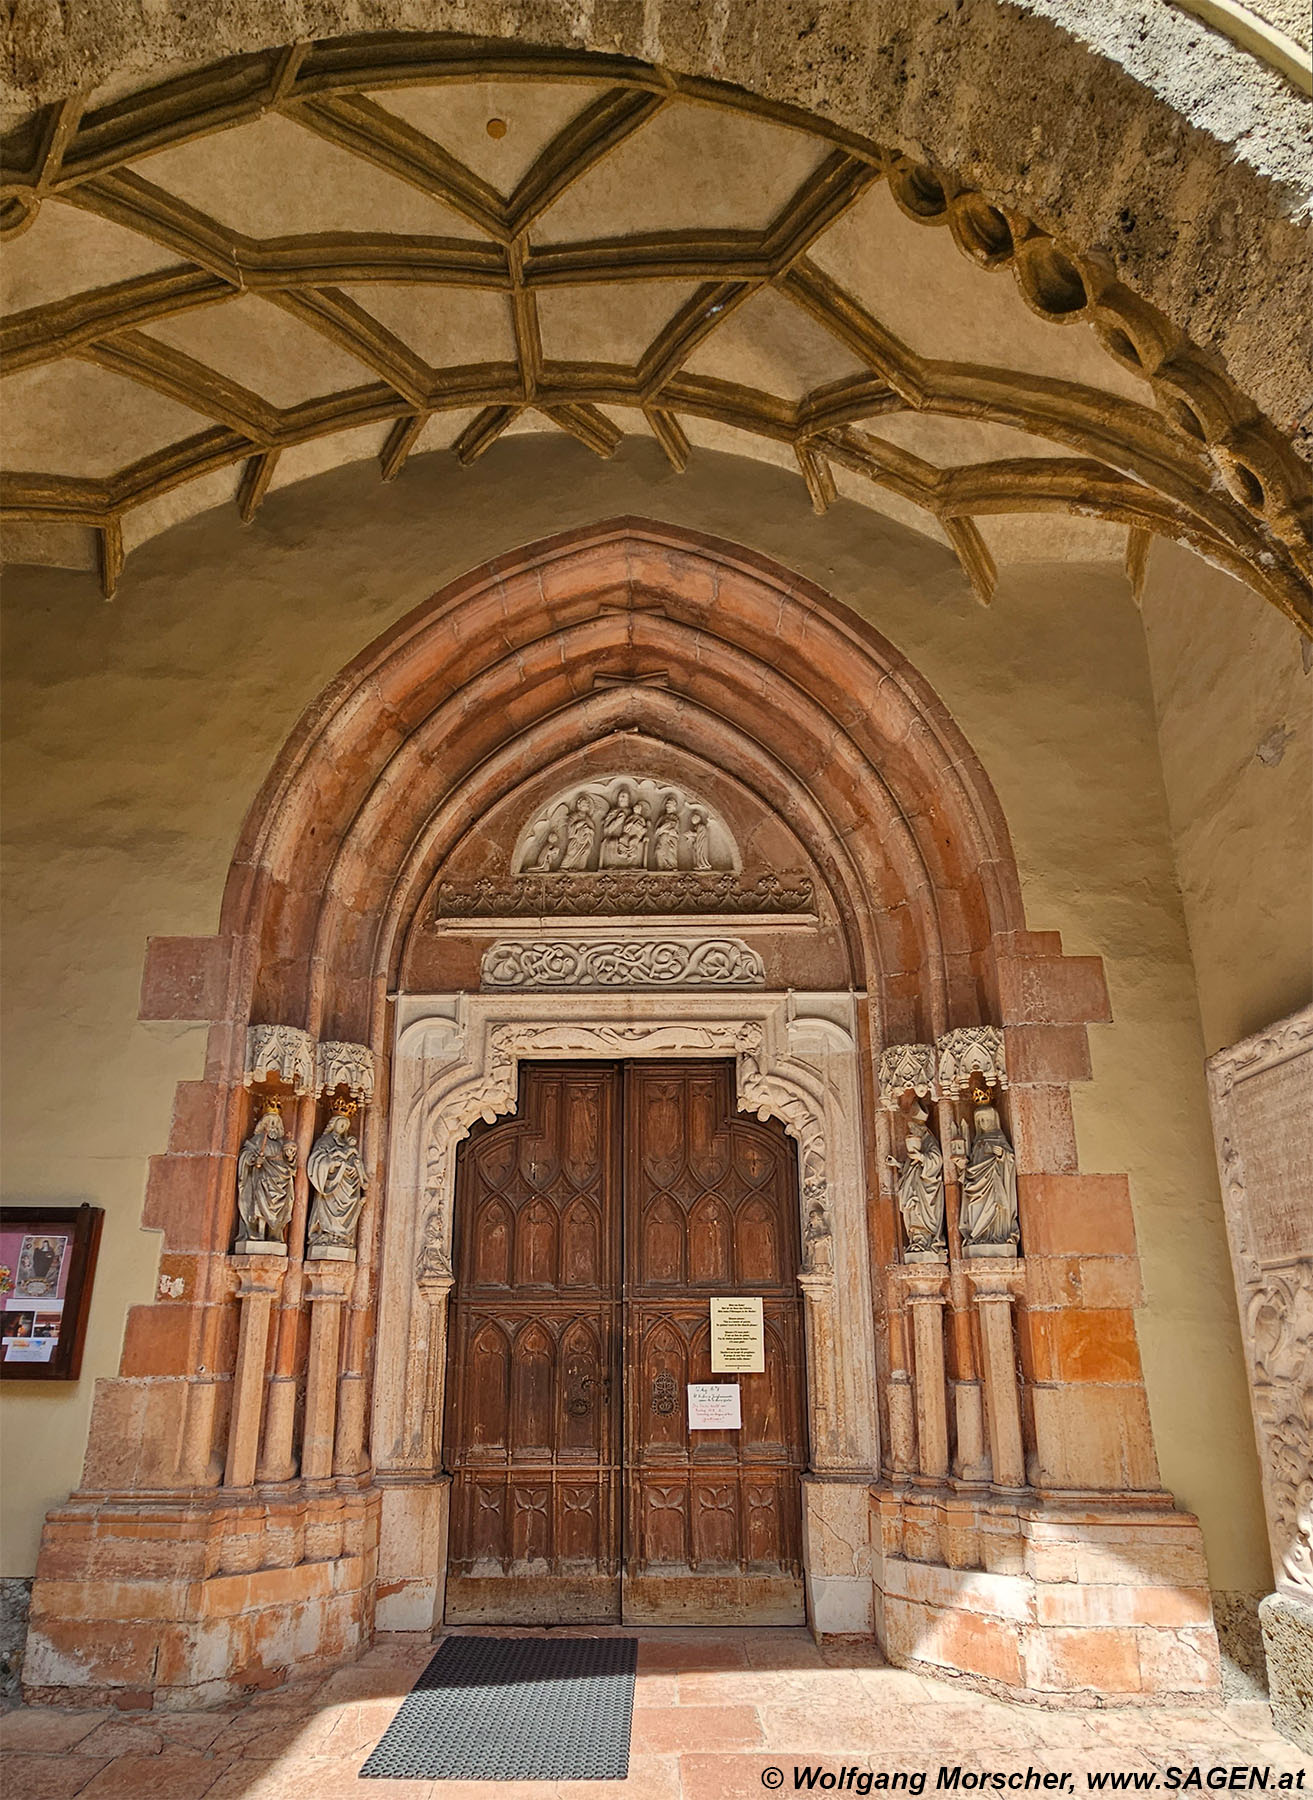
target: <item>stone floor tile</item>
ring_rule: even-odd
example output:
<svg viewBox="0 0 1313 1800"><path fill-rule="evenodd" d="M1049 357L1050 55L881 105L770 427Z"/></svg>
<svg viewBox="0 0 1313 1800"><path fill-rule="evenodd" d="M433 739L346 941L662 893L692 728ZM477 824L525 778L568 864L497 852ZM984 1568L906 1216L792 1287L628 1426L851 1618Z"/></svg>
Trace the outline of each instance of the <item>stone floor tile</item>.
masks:
<svg viewBox="0 0 1313 1800"><path fill-rule="evenodd" d="M639 1638L638 1666L639 1672L716 1670L748 1666L744 1645L713 1636L700 1640L691 1637L663 1635L661 1639Z"/></svg>
<svg viewBox="0 0 1313 1800"><path fill-rule="evenodd" d="M321 1708L313 1712L289 1718L252 1713L229 1720L224 1729L213 1741L209 1748L215 1755L259 1761L302 1757L313 1754L342 1709Z"/></svg>
<svg viewBox="0 0 1313 1800"><path fill-rule="evenodd" d="M755 1633L748 1637L744 1646L750 1666L763 1669L770 1668L798 1669L821 1668L826 1666L821 1650L808 1632L802 1630L780 1629L775 1631Z"/></svg>
<svg viewBox="0 0 1313 1800"><path fill-rule="evenodd" d="M756 1710L750 1706L682 1706L646 1709L634 1715L631 1750L635 1754L661 1754L696 1749L723 1749L746 1748L761 1744L763 1740Z"/></svg>
<svg viewBox="0 0 1313 1800"><path fill-rule="evenodd" d="M105 1765L108 1759L64 1753L58 1754L6 1752L0 1767L0 1797L4 1800L73 1800Z"/></svg>
<svg viewBox="0 0 1313 1800"><path fill-rule="evenodd" d="M104 1720L77 1746L79 1754L109 1757L128 1755L164 1755L207 1750L229 1727L231 1719L220 1712L154 1711L149 1713L112 1716Z"/></svg>
<svg viewBox="0 0 1313 1800"><path fill-rule="evenodd" d="M681 1800L680 1758L673 1755L631 1755L628 1778L624 1780L596 1780L560 1781L552 1789L554 1800ZM447 1800L445 1793L439 1793L435 1800Z"/></svg>
<svg viewBox="0 0 1313 1800"><path fill-rule="evenodd" d="M823 1666L813 1669L747 1669L681 1672L677 1678L679 1704L686 1705L714 1705L743 1704L769 1706L777 1704L858 1706L869 1703L869 1697L853 1671L828 1669Z"/></svg>
<svg viewBox="0 0 1313 1800"><path fill-rule="evenodd" d="M932 1702L908 1708L916 1740L929 1749L949 1748L954 1749L976 1746L1004 1749L1023 1749L1043 1743L1044 1725L1036 1718L1034 1709L1007 1706L981 1698L974 1702L958 1693L950 1703Z"/></svg>
<svg viewBox="0 0 1313 1800"><path fill-rule="evenodd" d="M203 1800L228 1766L226 1760L194 1754L163 1757L119 1757L107 1764L79 1793L79 1800Z"/></svg>
<svg viewBox="0 0 1313 1800"><path fill-rule="evenodd" d="M953 1700L959 1697L957 1691L942 1683L935 1682L912 1672L884 1665L869 1667L858 1667L852 1670L864 1690L877 1705L922 1703L933 1700Z"/></svg>
<svg viewBox="0 0 1313 1800"><path fill-rule="evenodd" d="M674 1671L648 1671L640 1668L636 1676L634 1700L635 1707L660 1706L673 1706L679 1702L679 1674Z"/></svg>
<svg viewBox="0 0 1313 1800"><path fill-rule="evenodd" d="M918 1747L924 1740L916 1735L915 1709L904 1706L875 1708L864 1698L860 1703L843 1706L811 1703L763 1706L761 1713L767 1746L786 1753L794 1760L864 1754L888 1749L895 1751Z"/></svg>
<svg viewBox="0 0 1313 1800"><path fill-rule="evenodd" d="M696 1752L680 1757L682 1800L761 1800L771 1792L762 1782L763 1771L771 1767L782 1767L785 1773L785 1783L780 1793L792 1793L792 1768L777 1762L770 1752L726 1754Z"/></svg>
<svg viewBox="0 0 1313 1800"><path fill-rule="evenodd" d="M14 1708L0 1716L0 1746L6 1751L27 1751L54 1752L69 1750L106 1719L117 1716L103 1710L74 1710L57 1707Z"/></svg>
<svg viewBox="0 0 1313 1800"><path fill-rule="evenodd" d="M332 1757L356 1755L364 1757L375 1747L397 1715L401 1702L395 1698L384 1700L365 1701L337 1709L335 1715L329 1719L314 1748L316 1754Z"/></svg>
<svg viewBox="0 0 1313 1800"><path fill-rule="evenodd" d="M396 1665L365 1666L359 1664L337 1671L319 1692L319 1700L326 1705L350 1701L395 1698L399 1701L413 1689L417 1673Z"/></svg>
<svg viewBox="0 0 1313 1800"><path fill-rule="evenodd" d="M818 1648L821 1659L826 1666L844 1668L883 1668L889 1666L878 1646L869 1640L847 1639L830 1639L823 1642Z"/></svg>

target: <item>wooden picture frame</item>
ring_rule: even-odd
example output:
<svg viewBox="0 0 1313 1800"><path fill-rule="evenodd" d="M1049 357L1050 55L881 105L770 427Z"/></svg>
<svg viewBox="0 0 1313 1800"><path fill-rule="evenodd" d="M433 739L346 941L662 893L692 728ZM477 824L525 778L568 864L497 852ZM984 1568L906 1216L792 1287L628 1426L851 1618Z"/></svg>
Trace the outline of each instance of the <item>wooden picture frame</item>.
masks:
<svg viewBox="0 0 1313 1800"><path fill-rule="evenodd" d="M104 1216L104 1209L86 1204L77 1207L0 1206L0 1380L77 1381L80 1373L92 1289Z"/></svg>

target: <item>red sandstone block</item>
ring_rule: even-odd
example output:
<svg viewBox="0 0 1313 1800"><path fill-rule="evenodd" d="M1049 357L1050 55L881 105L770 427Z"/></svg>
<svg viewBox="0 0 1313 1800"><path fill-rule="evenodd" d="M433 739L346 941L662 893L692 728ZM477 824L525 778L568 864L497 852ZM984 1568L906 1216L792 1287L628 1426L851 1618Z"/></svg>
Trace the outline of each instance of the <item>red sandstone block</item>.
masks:
<svg viewBox="0 0 1313 1800"><path fill-rule="evenodd" d="M170 1151L183 1152L221 1151L226 1147L232 1114L245 1102L242 1088L210 1081L180 1081L175 1088L173 1113L168 1147Z"/></svg>
<svg viewBox="0 0 1313 1800"><path fill-rule="evenodd" d="M1129 1256L1095 1257L1048 1257L1028 1253L1026 1257L1026 1307L1032 1312L1050 1308L1071 1306L1089 1309L1114 1308L1129 1309L1143 1304L1143 1295L1137 1258Z"/></svg>
<svg viewBox="0 0 1313 1800"><path fill-rule="evenodd" d="M92 1685L109 1688L149 1689L153 1687L161 1632L159 1625L102 1620L51 1618L31 1626L24 1661L24 1678L36 1686L62 1687Z"/></svg>
<svg viewBox="0 0 1313 1800"><path fill-rule="evenodd" d="M1006 1053L1009 1081L1012 1087L1035 1084L1058 1084L1091 1079L1092 1069L1087 1030L1082 1024L1017 1024L1005 1028Z"/></svg>
<svg viewBox="0 0 1313 1800"><path fill-rule="evenodd" d="M1112 1017L1101 958L1092 956L1064 956L1057 958L1014 958L999 956L998 963L999 1000L1003 1015L1007 1023L1063 1024L1110 1023Z"/></svg>
<svg viewBox="0 0 1313 1800"><path fill-rule="evenodd" d="M1089 1254L1094 1255L1133 1255L1137 1246L1127 1177L1114 1175L1068 1175L1054 1174L1020 1176L1020 1208L1024 1247L1027 1255Z"/></svg>
<svg viewBox="0 0 1313 1800"><path fill-rule="evenodd" d="M1035 1594L1037 1616L1039 1624L1084 1627L1104 1626L1207 1627L1211 1621L1210 1598L1207 1589L1075 1582L1053 1583L1036 1583Z"/></svg>
<svg viewBox="0 0 1313 1800"><path fill-rule="evenodd" d="M206 1240L211 1221L218 1208L221 1195L226 1195L235 1179L235 1158L208 1154L184 1155L176 1153L151 1157L142 1222L146 1229L162 1229L171 1250L204 1250L211 1247Z"/></svg>
<svg viewBox="0 0 1313 1800"><path fill-rule="evenodd" d="M1137 1635L1142 1687L1147 1693L1215 1692L1220 1687L1220 1660L1216 1635L1210 1620L1206 1625L1172 1630L1141 1630Z"/></svg>
<svg viewBox="0 0 1313 1800"><path fill-rule="evenodd" d="M156 1302L131 1307L128 1315L120 1372L125 1378L189 1374L193 1365L193 1327L195 1323L195 1309L187 1304Z"/></svg>
<svg viewBox="0 0 1313 1800"><path fill-rule="evenodd" d="M1035 1385L1030 1390L1036 1441L1037 1485L1047 1488L1084 1488L1102 1491L1157 1492L1159 1479L1145 1397L1141 1384L1127 1383L1113 1386L1091 1384Z"/></svg>
<svg viewBox="0 0 1313 1800"><path fill-rule="evenodd" d="M1030 1086L1009 1090L1009 1106L1018 1173L1074 1173L1078 1166L1074 1125L1069 1094L1065 1086Z"/></svg>
<svg viewBox="0 0 1313 1800"><path fill-rule="evenodd" d="M1086 1688L1100 1694L1139 1692L1141 1681L1136 1631L1116 1628L1090 1630L1035 1627L1021 1632L1026 1685L1045 1691L1070 1692Z"/></svg>
<svg viewBox="0 0 1313 1800"><path fill-rule="evenodd" d="M1071 1307L1046 1312L1024 1311L1021 1321L1023 1343L1029 1342L1029 1364L1034 1380L1042 1382L1124 1382L1137 1380L1141 1372L1133 1314L1117 1309L1090 1310Z"/></svg>
<svg viewBox="0 0 1313 1800"><path fill-rule="evenodd" d="M213 1020L226 1016L228 980L232 961L233 941L231 937L150 937L148 941L140 995L139 1017L146 1020Z"/></svg>

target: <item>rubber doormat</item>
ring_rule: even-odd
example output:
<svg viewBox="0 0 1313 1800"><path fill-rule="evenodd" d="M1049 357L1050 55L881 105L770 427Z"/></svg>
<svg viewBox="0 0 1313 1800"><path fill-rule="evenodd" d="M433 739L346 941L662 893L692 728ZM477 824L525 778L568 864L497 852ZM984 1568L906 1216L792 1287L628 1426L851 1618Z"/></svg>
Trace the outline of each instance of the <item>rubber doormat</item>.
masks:
<svg viewBox="0 0 1313 1800"><path fill-rule="evenodd" d="M446 1638L359 1773L364 1777L484 1780L624 1779L628 1771L637 1640L632 1638L508 1638L473 1636Z"/></svg>

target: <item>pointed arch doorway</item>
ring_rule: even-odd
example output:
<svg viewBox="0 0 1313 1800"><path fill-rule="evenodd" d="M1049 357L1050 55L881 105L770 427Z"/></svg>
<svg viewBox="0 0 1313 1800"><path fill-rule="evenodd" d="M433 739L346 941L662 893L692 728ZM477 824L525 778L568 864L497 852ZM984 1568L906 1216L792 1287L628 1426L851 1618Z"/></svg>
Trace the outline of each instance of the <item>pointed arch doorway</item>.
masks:
<svg viewBox="0 0 1313 1800"><path fill-rule="evenodd" d="M732 1062L686 1061L522 1064L517 1113L475 1131L458 1153L445 1460L453 1478L446 1606L448 1622L539 1624L595 1622L801 1624L804 1620L801 1481L807 1462L796 1151L779 1123L736 1114ZM710 1301L722 1295L761 1299L765 1369L726 1377L712 1373ZM712 1381L738 1389L740 1428L691 1429L687 1385Z"/></svg>

